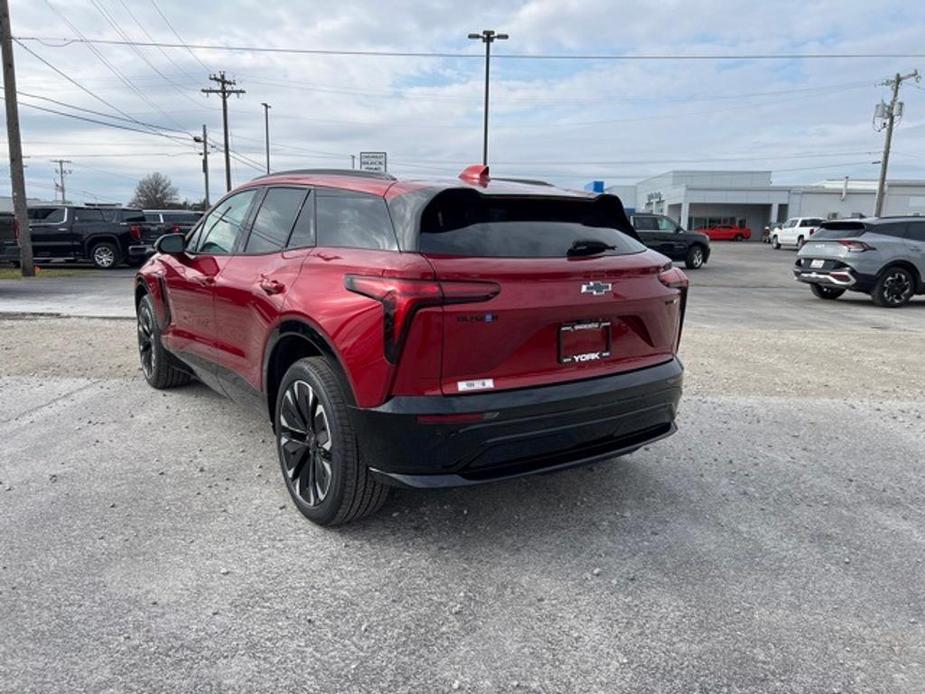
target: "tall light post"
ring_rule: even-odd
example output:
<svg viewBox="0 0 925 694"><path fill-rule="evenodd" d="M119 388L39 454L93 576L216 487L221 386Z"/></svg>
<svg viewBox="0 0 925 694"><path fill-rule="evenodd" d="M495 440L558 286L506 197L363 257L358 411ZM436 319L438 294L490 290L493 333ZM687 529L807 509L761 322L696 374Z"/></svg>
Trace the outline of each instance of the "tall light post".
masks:
<svg viewBox="0 0 925 694"><path fill-rule="evenodd" d="M265 138L266 160L266 173L270 174L270 161L269 138L269 119L268 112L271 107L268 103L262 102L265 114Z"/></svg>
<svg viewBox="0 0 925 694"><path fill-rule="evenodd" d="M481 40L485 46L485 83L484 106L483 147L483 154L482 161L483 165L487 165L488 161L488 125L489 103L490 61L490 54L491 44L496 40L505 40L509 38L509 35L504 33L497 33L493 30L486 29L479 33L472 33L468 34L468 38L474 40Z"/></svg>

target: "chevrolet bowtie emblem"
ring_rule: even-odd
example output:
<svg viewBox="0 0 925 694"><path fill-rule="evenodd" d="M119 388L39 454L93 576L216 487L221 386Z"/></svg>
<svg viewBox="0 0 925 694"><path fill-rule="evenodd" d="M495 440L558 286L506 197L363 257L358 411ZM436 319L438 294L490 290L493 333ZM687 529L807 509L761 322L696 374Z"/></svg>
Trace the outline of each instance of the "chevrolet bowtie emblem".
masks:
<svg viewBox="0 0 925 694"><path fill-rule="evenodd" d="M602 296L612 291L612 283L606 282L595 282L584 283L581 287L581 294L590 294L596 296Z"/></svg>

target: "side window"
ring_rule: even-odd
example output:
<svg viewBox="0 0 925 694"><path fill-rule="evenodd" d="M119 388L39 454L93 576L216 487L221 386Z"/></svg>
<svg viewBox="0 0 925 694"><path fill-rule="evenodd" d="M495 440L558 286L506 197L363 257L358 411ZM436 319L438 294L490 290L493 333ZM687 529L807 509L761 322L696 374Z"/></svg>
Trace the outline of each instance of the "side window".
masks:
<svg viewBox="0 0 925 694"><path fill-rule="evenodd" d="M914 222L907 223L907 236L908 240L921 243L925 243L925 221L918 221Z"/></svg>
<svg viewBox="0 0 925 694"><path fill-rule="evenodd" d="M361 248L387 250L397 250L397 242L385 201L382 197L359 193L346 193L326 191L316 191L316 227L319 246Z"/></svg>
<svg viewBox="0 0 925 694"><path fill-rule="evenodd" d="M280 250L285 246L308 193L305 188L269 188L255 217L244 251L246 253L266 253Z"/></svg>
<svg viewBox="0 0 925 694"><path fill-rule="evenodd" d="M655 217L640 216L634 218L634 228L638 231L655 231L659 228Z"/></svg>
<svg viewBox="0 0 925 694"><path fill-rule="evenodd" d="M253 189L233 195L225 200L210 213L204 222L202 232L197 242L195 251L202 254L223 255L231 253L237 240L241 234L250 207L258 191Z"/></svg>
<svg viewBox="0 0 925 694"><path fill-rule="evenodd" d="M74 222L101 222L105 221L102 211L98 209L84 208L75 208L74 213L75 211Z"/></svg>
<svg viewBox="0 0 925 694"><path fill-rule="evenodd" d="M673 232L676 230L677 226L672 220L666 217L658 217L657 220L658 230L663 231Z"/></svg>
<svg viewBox="0 0 925 694"><path fill-rule="evenodd" d="M310 247L315 245L315 224L314 197L310 194L303 204L288 242L287 248L301 248Z"/></svg>
<svg viewBox="0 0 925 694"><path fill-rule="evenodd" d="M39 207L28 209L28 218L32 224L59 224L64 222L66 218L66 208L60 207Z"/></svg>
<svg viewBox="0 0 925 694"><path fill-rule="evenodd" d="M143 213L144 221L148 223L161 223L161 215L158 213L153 213L147 212L149 213Z"/></svg>

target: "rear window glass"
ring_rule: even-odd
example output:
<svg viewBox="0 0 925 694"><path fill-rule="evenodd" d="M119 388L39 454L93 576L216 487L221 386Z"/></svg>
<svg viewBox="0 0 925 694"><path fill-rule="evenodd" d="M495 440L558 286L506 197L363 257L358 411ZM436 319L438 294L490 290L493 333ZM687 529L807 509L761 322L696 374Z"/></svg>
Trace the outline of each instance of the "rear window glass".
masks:
<svg viewBox="0 0 925 694"><path fill-rule="evenodd" d="M162 215L165 223L193 223L198 219L200 215L194 212L166 212Z"/></svg>
<svg viewBox="0 0 925 694"><path fill-rule="evenodd" d="M420 241L421 253L483 257L516 257L521 258L566 257L573 246L582 242L601 243L613 248L603 251L608 254L624 254L642 252L646 246L616 229L615 223L619 215L619 202L605 198L596 200L578 199L486 197L472 191L450 191L437 195L422 214Z"/></svg>
<svg viewBox="0 0 925 694"><path fill-rule="evenodd" d="M817 240L855 238L865 233L866 227L863 223L855 222L828 222L822 226L813 234L812 239Z"/></svg>
<svg viewBox="0 0 925 694"><path fill-rule="evenodd" d="M28 208L28 220L41 223L48 223L50 224L63 222L65 219L65 208L59 207L43 207L39 208Z"/></svg>

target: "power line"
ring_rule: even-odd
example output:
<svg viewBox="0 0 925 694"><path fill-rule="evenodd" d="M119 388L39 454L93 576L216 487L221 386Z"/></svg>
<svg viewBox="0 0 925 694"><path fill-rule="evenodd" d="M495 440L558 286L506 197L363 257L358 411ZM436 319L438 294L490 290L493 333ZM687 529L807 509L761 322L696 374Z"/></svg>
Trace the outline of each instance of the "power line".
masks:
<svg viewBox="0 0 925 694"><path fill-rule="evenodd" d="M119 0L120 4L146 37L149 41L156 42L154 38L147 30L144 25L137 17L124 0ZM195 76L185 70L176 62L169 55L162 47L158 47L159 52L163 55L165 59L186 77L191 80L196 80Z"/></svg>
<svg viewBox="0 0 925 694"><path fill-rule="evenodd" d="M151 4L180 43L180 46L186 49L189 53L203 68L207 72L213 72L192 50L183 40L167 17L160 8L156 1L157 0L151 0Z"/></svg>
<svg viewBox="0 0 925 694"><path fill-rule="evenodd" d="M925 53L790 53L768 54L752 53L726 54L542 54L502 53L494 56L500 59L521 60L568 60L617 61L666 61L759 60L874 59L925 58ZM347 56L443 58L474 59L484 58L481 54L444 52L363 50L284 48L259 46L221 45L157 42L142 42L107 39L88 38L80 34L80 38L57 38L26 36L16 38L22 40L37 41L49 47L62 47L76 43L110 45L129 45L154 47L247 52Z"/></svg>

